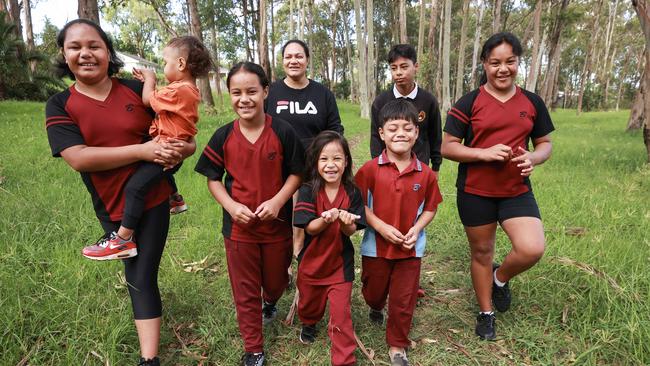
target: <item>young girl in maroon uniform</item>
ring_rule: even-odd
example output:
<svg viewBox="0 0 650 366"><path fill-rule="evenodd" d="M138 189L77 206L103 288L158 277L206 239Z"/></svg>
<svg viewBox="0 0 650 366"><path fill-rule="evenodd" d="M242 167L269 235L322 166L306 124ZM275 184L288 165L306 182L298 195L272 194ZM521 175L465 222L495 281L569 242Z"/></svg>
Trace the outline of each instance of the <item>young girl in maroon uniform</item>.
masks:
<svg viewBox="0 0 650 366"><path fill-rule="evenodd" d="M352 159L347 141L337 132L325 131L317 135L308 148L306 155L306 181L299 190L297 202L294 211L294 225L305 230L305 242L298 256L298 265L297 285L300 295L298 306L298 314L303 324L299 340L304 343L313 343L316 333L316 324L322 319L328 300L330 315L327 331L331 341L331 365L352 365L356 363L354 353L356 346L351 316L351 295L354 276L354 249L349 237L357 230L365 228L364 204L359 191L353 183L352 168Z"/></svg>
<svg viewBox="0 0 650 366"><path fill-rule="evenodd" d="M533 194L529 178L535 166L543 163L550 157L552 148L549 135L554 128L547 110L540 97L515 85L522 48L520 42L513 34L505 32L493 35L484 43L481 54L486 80L482 86L460 98L449 112L444 130L442 153L444 157L459 162L457 185L457 200L460 219L464 226L471 250L471 275L480 310L475 331L480 338L491 340L495 338L495 316L492 310L492 304L501 312L508 310L511 300L508 281L536 264L544 253L545 241L540 213ZM511 240L512 248L501 265L493 264L495 237L498 222ZM529 152L528 141L533 143L534 150Z"/></svg>
<svg viewBox="0 0 650 366"><path fill-rule="evenodd" d="M231 68L227 81L232 106L239 118L216 131L205 148L194 170L208 177L208 189L223 208L223 231L229 276L237 313L237 317L246 352L242 358L242 364L248 366L262 366L264 362L262 322L267 322L275 318L275 304L284 291L288 283L287 269L292 257L291 212L291 197L300 185L303 166L303 150L299 140L289 124L264 113L263 104L268 92L268 80L261 66L248 62L240 62Z"/></svg>

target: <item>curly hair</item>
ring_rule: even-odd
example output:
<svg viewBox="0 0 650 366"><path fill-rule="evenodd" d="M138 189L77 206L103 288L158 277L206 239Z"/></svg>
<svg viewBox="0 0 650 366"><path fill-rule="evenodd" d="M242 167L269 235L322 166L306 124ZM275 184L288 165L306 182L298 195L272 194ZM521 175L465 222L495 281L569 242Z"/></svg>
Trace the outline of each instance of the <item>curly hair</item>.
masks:
<svg viewBox="0 0 650 366"><path fill-rule="evenodd" d="M174 38L167 43L166 47L176 48L187 54L187 67L190 73L194 77L201 77L207 75L213 65L209 52L202 42L197 37L191 36L184 36L180 37Z"/></svg>

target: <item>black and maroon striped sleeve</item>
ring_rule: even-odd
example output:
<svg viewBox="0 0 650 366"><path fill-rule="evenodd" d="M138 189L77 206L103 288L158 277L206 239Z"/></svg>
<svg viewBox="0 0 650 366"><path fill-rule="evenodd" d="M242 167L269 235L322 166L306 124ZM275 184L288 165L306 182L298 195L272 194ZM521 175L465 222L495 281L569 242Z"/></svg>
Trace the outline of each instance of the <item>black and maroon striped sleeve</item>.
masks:
<svg viewBox="0 0 650 366"><path fill-rule="evenodd" d="M552 122L550 115L546 106L542 99L536 94L523 89L521 90L524 94L530 101L533 105L536 111L533 128L530 135L533 139L545 136L551 133L555 128Z"/></svg>
<svg viewBox="0 0 650 366"><path fill-rule="evenodd" d="M61 157L60 153L64 150L72 146L81 145L85 145L85 141L77 124L69 115L65 108L67 102L70 96L69 90L66 90L53 96L47 101L45 115L46 113L46 128L52 156L57 157Z"/></svg>
<svg viewBox="0 0 650 366"><path fill-rule="evenodd" d="M466 137L470 126L472 111L472 107L478 93L478 89L477 89L461 97L448 112L444 129L445 132L462 139Z"/></svg>
<svg viewBox="0 0 650 366"><path fill-rule="evenodd" d="M229 135L232 131L234 122L232 122L218 129L217 129L204 149L195 167L195 171L205 176L209 179L215 181L221 181L222 178L225 172L224 153L224 146Z"/></svg>
<svg viewBox="0 0 650 366"><path fill-rule="evenodd" d="M300 228L304 228L313 220L317 219L316 204L311 185L302 184L298 192L298 199L294 208L293 221L293 225Z"/></svg>

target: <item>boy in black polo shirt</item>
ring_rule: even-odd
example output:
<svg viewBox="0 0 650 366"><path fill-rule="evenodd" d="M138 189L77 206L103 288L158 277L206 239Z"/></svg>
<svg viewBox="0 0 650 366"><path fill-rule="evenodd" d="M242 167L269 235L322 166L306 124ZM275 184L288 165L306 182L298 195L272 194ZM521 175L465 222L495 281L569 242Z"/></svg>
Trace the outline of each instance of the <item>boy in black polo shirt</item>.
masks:
<svg viewBox="0 0 650 366"><path fill-rule="evenodd" d="M381 141L378 130L380 126L379 115L381 108L389 102L398 98L404 98L412 102L418 111L418 118L417 125L419 129L419 136L412 150L419 160L428 165L430 164L433 171L437 174L442 160L440 148L442 138L441 127L441 120L438 102L432 94L419 87L415 81L415 76L419 66L417 62L417 53L413 46L406 44L399 44L392 47L388 55L388 62L390 66L391 74L394 84L391 90L385 91L375 98L372 106L371 117L371 132L370 149L372 158L379 156L386 145Z"/></svg>

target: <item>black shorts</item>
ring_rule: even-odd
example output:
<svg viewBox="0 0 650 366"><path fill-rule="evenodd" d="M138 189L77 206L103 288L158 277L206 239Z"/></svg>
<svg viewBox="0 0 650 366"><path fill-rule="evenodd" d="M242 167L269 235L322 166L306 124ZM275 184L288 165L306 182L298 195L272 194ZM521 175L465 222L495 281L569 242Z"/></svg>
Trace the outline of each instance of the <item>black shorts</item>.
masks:
<svg viewBox="0 0 650 366"><path fill-rule="evenodd" d="M460 219L464 226L479 226L493 223L498 221L500 223L508 219L516 217L536 217L541 219L541 215L532 190L515 197L487 197L472 194L459 190L457 192L457 203Z"/></svg>

